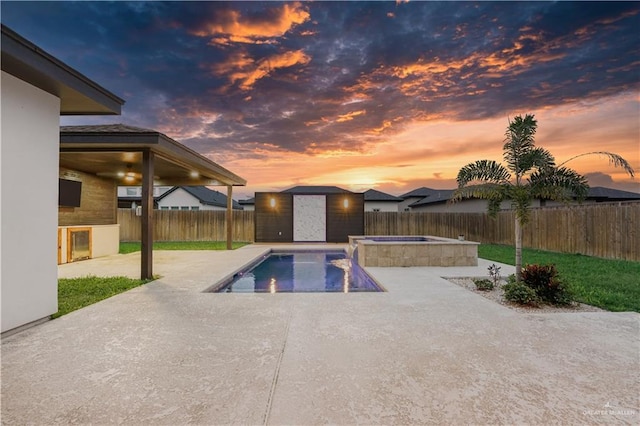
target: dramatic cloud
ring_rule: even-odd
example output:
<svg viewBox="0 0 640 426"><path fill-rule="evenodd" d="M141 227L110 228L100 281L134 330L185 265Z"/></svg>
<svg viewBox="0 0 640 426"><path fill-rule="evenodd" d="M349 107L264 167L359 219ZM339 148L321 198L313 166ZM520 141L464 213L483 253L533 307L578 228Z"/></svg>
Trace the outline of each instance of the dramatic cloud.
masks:
<svg viewBox="0 0 640 426"><path fill-rule="evenodd" d="M560 158L568 158L572 152L606 148L624 155L640 170L639 136L640 8L637 2L358 2L1 2L3 23L128 101L122 117L64 118L65 124L119 121L160 130L248 178L252 189L307 183L406 188L421 183L450 188L458 168L480 157L499 159L507 116L535 112L540 124L538 141ZM576 162L575 167L596 180L603 174L619 187L634 185L623 174L594 159Z"/></svg>
<svg viewBox="0 0 640 426"><path fill-rule="evenodd" d="M311 16L299 1L294 3L286 4L268 9L245 14L237 10L231 9L225 9L213 15L210 21L200 23L197 28L190 30L194 34L201 37L211 37L212 43L226 45L234 43L277 43L277 39L283 36L296 25L306 22Z"/></svg>

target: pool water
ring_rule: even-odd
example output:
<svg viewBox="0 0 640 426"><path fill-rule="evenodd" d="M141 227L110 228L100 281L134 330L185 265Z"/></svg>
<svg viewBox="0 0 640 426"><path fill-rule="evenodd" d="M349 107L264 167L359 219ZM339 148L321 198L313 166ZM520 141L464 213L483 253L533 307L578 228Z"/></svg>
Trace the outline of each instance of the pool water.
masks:
<svg viewBox="0 0 640 426"><path fill-rule="evenodd" d="M316 251L310 252L272 253L264 258L261 262L243 272L237 274L229 284L221 288L218 292L267 292L271 293L286 292L377 292L382 291L370 277L357 265L353 265L344 251Z"/></svg>

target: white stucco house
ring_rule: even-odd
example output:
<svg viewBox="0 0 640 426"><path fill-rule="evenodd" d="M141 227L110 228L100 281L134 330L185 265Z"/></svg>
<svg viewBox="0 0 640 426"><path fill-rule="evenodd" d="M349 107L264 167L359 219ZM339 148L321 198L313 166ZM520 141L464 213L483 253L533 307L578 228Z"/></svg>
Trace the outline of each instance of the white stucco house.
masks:
<svg viewBox="0 0 640 426"><path fill-rule="evenodd" d="M251 198L240 200L238 200L238 204L242 207L244 211L255 211L255 197L251 197Z"/></svg>
<svg viewBox="0 0 640 426"><path fill-rule="evenodd" d="M60 115L91 115L120 114L124 101L77 71L42 50L2 24L1 35L1 147L1 253L0 257L1 331L6 332L47 318L58 310L57 289L58 205Z"/></svg>
<svg viewBox="0 0 640 426"><path fill-rule="evenodd" d="M208 188L204 186L176 186L165 192L156 198L157 208L161 210L217 210L221 211L227 209L227 196L220 192ZM242 206L232 199L232 209L237 210L242 210Z"/></svg>
<svg viewBox="0 0 640 426"><path fill-rule="evenodd" d="M142 186L118 186L117 190L118 204L118 208L134 208L141 206L142 194ZM154 203L157 208L157 198L173 188L173 186L164 186L154 185L153 190Z"/></svg>

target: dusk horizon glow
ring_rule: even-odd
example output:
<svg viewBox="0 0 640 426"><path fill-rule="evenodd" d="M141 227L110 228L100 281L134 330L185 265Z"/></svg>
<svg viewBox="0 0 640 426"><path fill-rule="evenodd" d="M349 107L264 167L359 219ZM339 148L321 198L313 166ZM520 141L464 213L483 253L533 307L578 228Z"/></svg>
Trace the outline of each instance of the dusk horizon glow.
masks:
<svg viewBox="0 0 640 426"><path fill-rule="evenodd" d="M457 172L464 164L483 159L501 161L504 132L511 117L534 113L539 125L535 144L552 152L558 164L576 155L592 151L609 151L622 155L638 173L640 164L640 4L636 2L116 2L1 2L2 23L126 101L121 116L61 117L62 125L120 123L157 130L204 155L248 180L247 186L233 189L236 200L252 196L254 192L279 191L298 185L333 185L359 192L374 188L397 196L423 186L439 189L455 189ZM587 177L590 185L640 192L640 178L633 179L601 157L591 156L570 161L567 165Z"/></svg>

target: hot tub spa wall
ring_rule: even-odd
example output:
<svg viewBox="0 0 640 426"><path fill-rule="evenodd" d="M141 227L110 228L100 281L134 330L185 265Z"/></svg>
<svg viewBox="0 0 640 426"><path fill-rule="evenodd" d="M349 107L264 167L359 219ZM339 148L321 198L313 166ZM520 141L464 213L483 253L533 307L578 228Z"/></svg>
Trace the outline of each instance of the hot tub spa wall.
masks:
<svg viewBox="0 0 640 426"><path fill-rule="evenodd" d="M422 266L477 266L477 249L478 243L466 241L461 242L453 240L443 240L442 242L377 242L365 240L358 242L358 262L361 266L374 267L399 267Z"/></svg>

